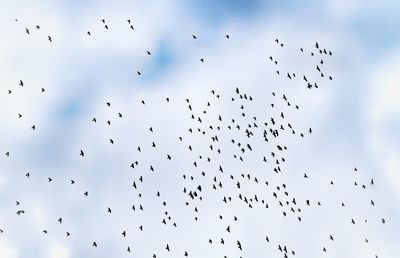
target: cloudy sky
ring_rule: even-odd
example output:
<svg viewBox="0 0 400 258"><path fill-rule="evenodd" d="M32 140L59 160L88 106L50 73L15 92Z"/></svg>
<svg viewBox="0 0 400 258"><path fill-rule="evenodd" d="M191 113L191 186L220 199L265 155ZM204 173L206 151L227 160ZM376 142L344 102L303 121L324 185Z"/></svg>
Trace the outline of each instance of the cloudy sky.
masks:
<svg viewBox="0 0 400 258"><path fill-rule="evenodd" d="M297 252L295 257L396 257L400 240L400 80L398 72L400 65L400 4L396 1L308 1L206 0L132 1L0 0L0 190L0 257L58 258L95 257L182 257L186 250L190 257L284 257L278 249L279 244ZM281 111L286 114L285 123L290 122L298 131L295 136L283 133L279 140L266 145L261 137L249 139L242 133L225 129L232 118L242 122L244 128L254 115L261 125L272 117L278 119ZM302 222L298 223L296 214L284 217L272 194L283 182L302 209ZM261 162L263 156L270 158L276 144L288 146L281 174L273 173L274 162ZM251 199L256 194L270 204L270 209L256 208L250 209L239 200L236 183L240 179L242 183L241 193ZM321 58L309 55L312 51L319 56L314 45L316 41L334 55L323 55L325 78L320 78L315 68ZM241 151L230 143L231 138L252 144L254 151L246 153L244 163L232 157ZM203 185L202 201L189 199L182 189L195 190L199 184ZM222 155L209 151L210 137L217 134ZM303 73L320 86L309 90L302 78ZM252 102L240 100L235 91L236 87L253 98ZM208 125L217 125L219 114L224 118L220 132L209 130ZM214 175L225 186L217 191L212 189ZM191 113L204 120L204 125L190 119ZM246 120L241 118L240 104L245 104ZM131 206L143 204L144 211L132 211ZM292 105L288 107L281 97L284 93ZM298 76L290 81L286 76L288 71ZM194 175L194 180L184 180L182 174ZM252 174L252 180L242 179L241 174ZM194 112L189 111L186 99L190 99ZM207 131L206 137L197 132L197 127ZM133 161L140 161L136 169L129 168ZM236 240L241 240L243 252L236 247ZM165 225L160 222L169 215L172 219ZM225 204L221 199L231 196L232 202ZM269 60L269 55L279 62L277 66ZM85 158L79 157L80 149L85 150ZM253 183L254 175L261 180L259 184ZM195 160L201 165L198 169L192 165ZM132 187L133 180L139 185L138 190ZM220 238L225 238L226 245L219 244ZM311 200L311 207L306 207L305 200ZM16 215L17 210L24 210L26 214ZM275 39L283 43L284 48L276 44ZM149 173L150 163L156 170ZM225 173L217 171L221 164ZM164 250L168 242L171 252ZM158 148L150 147L153 140ZM225 230L230 224L231 234ZM109 29L104 29L103 18ZM56 222L62 216L63 224Z"/></svg>

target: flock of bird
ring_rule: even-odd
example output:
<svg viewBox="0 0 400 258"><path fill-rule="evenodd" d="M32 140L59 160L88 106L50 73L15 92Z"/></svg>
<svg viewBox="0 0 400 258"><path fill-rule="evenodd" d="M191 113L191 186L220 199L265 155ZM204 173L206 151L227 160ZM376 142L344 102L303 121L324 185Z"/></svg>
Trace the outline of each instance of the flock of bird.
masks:
<svg viewBox="0 0 400 258"><path fill-rule="evenodd" d="M262 213L271 209L280 213L282 217L302 223L309 218L304 211L325 205L316 194L315 199L303 199L297 196L288 183L282 182L278 184L270 178L286 173L285 164L291 157L286 154L290 147L280 141L282 136L300 139L313 135L312 127L303 128L292 122L288 117L297 116L301 110L300 106L293 100L289 98L290 92L284 94L268 91L272 100L268 105L268 111L261 117L249 112L247 108L251 105L265 110L265 102L261 96L255 96L238 86L233 86L229 96L223 95L215 90L211 90L204 106L196 106L190 98L177 99L172 96L165 96L162 103L169 106L173 101L186 109L185 117L178 117L188 123L191 127L175 129L179 133L174 146L168 146L169 151L165 152L161 158L169 162L187 163L192 169L183 173L175 171L183 181L183 186L180 192L185 201L175 204L191 211L191 223L203 223L206 219L201 217L202 209L207 209L210 196L214 198L221 197L217 202L226 210L230 206L253 210ZM299 49L299 53L312 56L316 61L313 74L297 74L291 71L287 72L274 68L277 76L285 75L288 80L301 80L307 89L318 89L321 85L309 78L316 76L332 81L334 77L323 67L328 58L334 54L315 41L307 54L306 47ZM241 222L241 217L235 213L214 218L220 224L224 225L224 232L217 238L211 237L204 239L209 245L218 247L228 245L237 251L237 257L247 257L245 252L249 245L244 239L238 238L232 241L229 236ZM165 168L156 166L157 161L147 163L138 158L133 160L126 160L126 169L133 171L132 178L126 178L126 183L141 200L149 173L154 175L166 173ZM170 231L181 227L181 223L172 215L175 211L168 208L170 203L177 200L168 200L158 189L154 194L154 202L159 202L164 208L157 223L162 227L170 227ZM165 128L150 126L142 135L149 134L154 138L145 146L135 146L138 157L145 155L152 156L150 152L159 148L160 144L157 140L157 133ZM266 234L263 241L273 249L278 250L282 257L299 256L298 252L284 243L277 242L272 234ZM165 257L166 253L179 249L179 253L175 253L176 257L182 256L186 257L197 256L188 248L183 248L177 243L163 242L165 253L151 253L149 257ZM84 146L76 147L76 152L67 155L76 155L84 162L87 157L95 155ZM114 121L110 120L103 121L95 114L87 120L93 126L113 126ZM236 115L233 117L214 107L222 102L230 102ZM16 204L15 216L30 216L30 211L23 208L24 200L17 200ZM130 205L131 212L138 213L142 212L149 206L143 200ZM141 223L136 233L124 229L114 238L125 238L130 234L139 234L146 229ZM222 155L228 155L232 162L238 162L249 169L241 170L223 162ZM375 186L374 178L367 182L351 182L354 186L363 189ZM0 221L0 240L7 237L7 221ZM96 239L92 239L86 243L87 247L101 249L103 244ZM298 185L313 179L309 172L302 172ZM347 217L348 226L363 223L368 223L367 219L360 221L352 217ZM113 204L109 203L103 206L104 213L112 216L114 212ZM278 67L279 60L271 55L264 58L274 67ZM192 160L173 154L175 149L188 152ZM130 244L120 251L135 254L135 244ZM116 119L127 119L123 110L114 111ZM90 199L93 188L79 193L85 199ZM113 102L104 101L104 112L113 109ZM98 22L106 30L112 29L104 18ZM40 234L49 235L56 230L52 228L43 228ZM134 31L133 19L126 19L127 29ZM270 39L275 42L277 48L286 47L281 39ZM70 218L61 216L54 219L59 225ZM327 231L326 238L333 243L337 237ZM18 160L18 154L6 150L5 158L13 156ZM65 237L72 238L79 232L65 231ZM35 172L30 171L25 174L25 181L35 176ZM118 145L115 138L106 137L110 145ZM141 98L140 105L151 108L147 100ZM319 247L322 254L330 251L327 245ZM66 184L74 185L79 182L79 178L69 180ZM47 40L53 44L57 44L57 40L48 35ZM253 190L253 185L262 185L263 191ZM24 32L29 36L33 33L32 29L27 27ZM326 183L326 187L335 185L334 178ZM49 175L46 180L50 185L55 179ZM19 79L18 87L25 88L24 81ZM89 37L96 37L89 29L85 34ZM344 200L339 206L344 209L348 206ZM222 35L226 40L232 40L230 34ZM200 35L187 35L196 41ZM382 225L386 223L385 218L377 218ZM17 112L17 119L23 119L24 115ZM40 25L35 25L34 30L41 30ZM152 55L151 50L144 50L147 55ZM9 88L5 94L12 94L13 90ZM358 174L358 169L354 166L351 170ZM197 146L208 146L206 151ZM40 88L41 93L46 94L45 88ZM143 71L137 70L137 75L141 76ZM198 60L206 65L205 58ZM32 124L31 129L36 131L36 125ZM364 237L365 243L369 243L368 237ZM375 201L371 200L370 205L375 206ZM265 154L258 157L259 152Z"/></svg>

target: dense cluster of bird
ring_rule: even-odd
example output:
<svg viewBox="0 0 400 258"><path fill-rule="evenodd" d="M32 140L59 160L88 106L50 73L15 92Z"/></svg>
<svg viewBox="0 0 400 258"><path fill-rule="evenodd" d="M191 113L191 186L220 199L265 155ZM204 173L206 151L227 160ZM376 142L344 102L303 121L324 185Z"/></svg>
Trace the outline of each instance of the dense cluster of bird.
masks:
<svg viewBox="0 0 400 258"><path fill-rule="evenodd" d="M192 169L180 175L184 186L180 190L185 202L176 204L191 210L191 223L203 223L207 219L202 217L201 209L207 209L207 197L222 197L218 201L224 209L229 210L229 206L234 203L243 209L257 210L261 212L272 209L288 219L292 219L301 224L307 217L306 210L326 205L316 195L314 199L303 199L291 190L291 186L284 182L278 184L269 178L285 173L285 163L291 158L286 154L290 147L280 141L282 136L303 138L312 135L313 131L312 127L302 128L287 118L298 115L302 108L288 97L290 93L269 92L272 102L268 104L268 111L261 117L251 113L247 108L251 105L264 110L265 102L261 96L253 96L238 86L233 86L230 96L223 95L212 89L205 105L200 107L193 104L190 98L176 99L172 96L166 96L162 104L169 105L173 102L186 107L186 116L178 119L189 120L190 128L176 129L179 134L175 146L169 146L167 152L163 153L163 158L168 162L176 160L180 163L188 163ZM163 173L163 168L156 166L157 161L148 163L139 159L144 155L151 157L151 152L159 147L157 133L165 128L151 126L142 134L151 134L153 139L147 146L137 146L138 159L126 161L126 169L134 171L133 176L125 181L138 197L138 201L130 205L130 210L135 213L143 212L148 204L141 200L146 179L148 174ZM229 234L236 229L242 218L234 212L227 216L220 215L216 218L207 218L224 225L224 232L216 238L210 237L203 240L213 246L228 245L238 251L238 257L246 257L245 252L249 245L244 239L230 239ZM164 207L158 222L160 227L168 227L172 230L179 228L181 224L173 215L173 210L168 209L170 201L158 189L154 194L155 202L159 202ZM319 77L334 80L323 67L327 57L333 56L332 51L322 47L316 41L309 52L316 60L315 70ZM269 234L262 240L280 252L282 257L294 256L299 254L287 244L276 241L273 235ZM319 88L318 84L310 79L308 74L299 75L290 71L285 74L290 81L298 78L303 81L308 89ZM236 115L232 117L213 106L221 102L230 102ZM104 111L111 110L115 115L115 119L125 119L124 110L113 110L113 103L105 100ZM95 115L87 120L94 126L112 126L112 119L104 121ZM71 154L79 157L84 161L87 157L96 155L83 147L76 147L76 153ZM29 216L30 211L23 208L22 202L16 201L15 216ZM249 169L234 168L229 164L222 162L222 155L228 155L232 162L238 162ZM356 188L360 185L362 189L375 186L374 178L367 182L352 182ZM192 160L173 155L175 148L189 152ZM7 237L7 221L0 221L0 237ZM298 185L312 179L311 173L302 172ZM113 203L104 205L104 214L114 215ZM96 239L92 239L86 245L101 249L103 244ZM352 217L347 218L349 226L361 223L368 223L367 219L360 221ZM181 256L188 257L192 256L191 249L179 247ZM177 249L171 242L164 242L165 253ZM124 229L114 238L124 238L129 234L137 234ZM135 254L135 244L126 246L124 252ZM87 200L92 193L91 188L79 193ZM126 19L127 29L134 30L133 19ZM326 239L333 242L337 239L332 233L326 232ZM115 138L105 137L111 146L119 144ZM102 19L98 22L107 30L111 29L106 20ZM41 234L50 235L54 228L43 228ZM266 57L274 65L278 65L278 60L271 55ZM280 49L285 46L280 39L272 39ZM263 192L252 190L253 184L262 185ZM65 236L72 239L77 232L67 230ZM66 218L61 216L53 219L61 225ZM75 185L79 179L69 179L65 184ZM138 102L145 107L151 107L144 98ZM30 171L25 174L25 180L30 180L34 173ZM165 257L164 253L153 253L152 258ZM322 253L329 252L327 245L319 247ZM15 155L18 159L18 154L6 151L5 158ZM25 86L24 81L20 80L16 83L21 89ZM28 36L33 32L28 26L24 31ZM207 147L207 151L197 147L198 142ZM326 187L335 185L333 179L326 183ZM48 176L47 181L50 185L53 181L53 177ZM137 231L146 231L141 223ZM198 39L198 35L187 35L194 40ZM231 40L231 35L221 35L227 40ZM383 224L387 223L384 218L377 218ZM94 37L93 33L87 30L87 36ZM345 208L347 203L343 201L339 206ZM17 113L18 119L23 119L23 114ZM48 35L48 41L53 42L52 36ZM354 166L353 172L358 174L358 169ZM8 89L7 94L12 94L14 90ZM143 75L141 71L137 70L137 76ZM33 124L30 129L35 130L37 125ZM40 88L41 93L45 94L45 88ZM205 64L205 59L201 57L200 62ZM370 205L375 206L375 201L371 200ZM40 26L36 25L35 30L41 30ZM305 53L305 48L300 48L301 53ZM147 55L151 55L150 50L145 50ZM280 75L282 71L276 70L276 74ZM365 243L369 243L369 239L365 237ZM265 154L257 157L260 152Z"/></svg>

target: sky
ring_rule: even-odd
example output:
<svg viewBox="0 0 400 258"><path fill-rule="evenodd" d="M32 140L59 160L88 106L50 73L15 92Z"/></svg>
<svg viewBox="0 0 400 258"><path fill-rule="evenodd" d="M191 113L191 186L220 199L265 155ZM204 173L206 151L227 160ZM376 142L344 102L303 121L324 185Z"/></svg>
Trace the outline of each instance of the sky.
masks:
<svg viewBox="0 0 400 258"><path fill-rule="evenodd" d="M400 240L400 79L398 71L400 64L399 5L398 1L269 1L245 0L95 1L54 1L0 0L0 174L0 243L0 258L31 257L60 258L93 257L182 257L186 250L190 257L283 257L277 244L296 250L296 257L396 257ZM218 147L224 152L220 155L209 150L210 140L199 133L188 134L188 128L207 130L206 123L217 125L217 115L222 115L226 126L232 118L247 125L255 115L260 122L280 115L283 109L285 119L307 135L303 138L284 133L277 143L288 147L283 173L275 174L272 170L274 164L260 162L260 157L269 156L275 146L253 139L247 139L242 133L220 129ZM285 217L271 195L284 182L303 208L303 221L298 223L295 214ZM242 195L263 197L271 206L268 210L260 208L249 209L237 199L236 182L244 173L269 181L269 186L242 179ZM334 54L324 57L325 79L315 75L315 41ZM229 142L232 138L253 144L254 151L245 154L245 163L231 157L239 151ZM184 187L194 190L200 184L204 186L203 200L190 201L183 191ZM307 89L301 79L303 73L318 82L319 88ZM192 120L185 99L189 99L195 116L204 118L204 125ZM236 87L255 99L251 101L240 100L235 92ZM216 191L211 188L214 173L225 186ZM165 210L178 225L175 230L171 223L161 224ZM131 211L132 204L145 206L143 211ZM246 119L241 117L240 104L245 105ZM291 81L285 75L290 71L298 76ZM228 205L220 200L228 196L234 200ZM130 163L138 160L139 168L131 169ZM182 174L195 176L194 180L184 180ZM238 239L242 242L243 252L235 246ZM283 93L291 103L290 108L282 99ZM313 203L310 209L304 205L307 198ZM192 164L196 159L202 168L194 168ZM222 164L225 173L219 174L217 167ZM149 164L154 165L155 173L148 172ZM20 208L26 211L22 216L15 215ZM269 55L279 62L277 66L269 60ZM85 158L79 157L80 149L85 150ZM218 243L222 236L226 241L225 246ZM164 250L167 243L172 247L169 253ZM105 29L101 19L105 19L109 29ZM284 47L277 46L275 39L283 43ZM201 170L210 176L200 177ZM140 186L132 189L133 180ZM352 217L356 220L356 226L350 223ZM224 230L230 224L231 234ZM150 147L153 140L158 148ZM310 177L305 182L304 172ZM56 222L62 216L63 224ZM125 229L127 237L120 236ZM95 240L98 248L91 247Z"/></svg>

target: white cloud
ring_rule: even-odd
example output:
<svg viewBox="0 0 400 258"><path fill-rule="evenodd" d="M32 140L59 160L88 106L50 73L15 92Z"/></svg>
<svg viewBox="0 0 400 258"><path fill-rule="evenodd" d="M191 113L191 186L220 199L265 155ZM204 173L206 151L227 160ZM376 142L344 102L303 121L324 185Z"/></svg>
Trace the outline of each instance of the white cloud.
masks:
<svg viewBox="0 0 400 258"><path fill-rule="evenodd" d="M48 252L48 258L68 258L70 257L70 253L68 248L60 246L59 246L50 247L50 248Z"/></svg>
<svg viewBox="0 0 400 258"><path fill-rule="evenodd" d="M0 257L5 258L17 258L18 256L16 249L8 246L0 245Z"/></svg>
<svg viewBox="0 0 400 258"><path fill-rule="evenodd" d="M366 197L346 184L354 178L348 172L354 164L353 151L358 148L356 140L340 137L347 131L358 131L343 124L335 127L335 113L345 117L344 122L356 119L350 111L341 109L345 94L352 94L353 73L365 61L357 40L340 24L308 24L301 14L294 18L301 29L283 19L261 19L251 24L236 22L211 29L182 11L180 4L146 4L117 5L112 1L90 8L68 10L52 5L44 9L14 6L2 31L13 36L0 47L0 69L5 72L1 82L1 124L6 125L1 133L8 136L5 146L14 150L8 162L0 164L9 180L2 180L8 187L6 209L10 214L1 215L1 220L15 226L9 233L19 245L30 239L36 249L46 250L49 258L71 257L71 249L62 245L72 239L78 243L74 249L75 257L92 257L92 241L98 241L100 250L115 256L130 246L139 257L154 251L162 252L169 241L175 255L181 255L184 249L190 247L192 252L207 252L212 256L216 252L206 243L210 233L216 242L225 230L218 221L201 224L193 224L193 206L184 207L182 173L195 174L196 180L187 187L195 187L199 184L212 185L210 178L200 178L191 164L203 152L214 162L201 164L208 175L212 175L217 164L226 164L226 174L217 177L224 182L224 190L212 192L205 190L205 201L197 203L203 222L221 213L230 218L234 212L242 222L234 226L226 248L217 250L222 254L236 255L235 239L246 239L246 250L255 257L259 252L273 254L276 248L265 246L264 235L267 231L274 246L285 241L306 257L318 257L328 229L336 232L343 238L336 250L347 250L349 242L359 243L352 247L355 256L366 253L359 242L360 231L350 231L347 224L350 215L362 219L366 213L374 219L381 214L363 205ZM186 129L202 127L198 122L190 120L185 98L189 97L197 117L207 108L210 122L220 113L226 122L233 118L240 120L237 106L229 100L236 86L255 97L253 103L245 104L247 112L254 114L263 122L280 115L268 106L272 101L283 110L298 132L314 127L314 135L301 141L299 137L283 136L282 142L289 146L286 175L270 175L272 165L260 166L262 155L270 156L271 148L256 140L247 139L237 132L226 132L225 136L251 142L256 147L246 166L232 158L235 148L227 142L218 143L224 154L220 156L208 150L208 138L188 134ZM398 153L385 150L386 138L381 137L382 126L398 109L395 84L397 78L394 71L378 73L379 83L373 83L369 107L361 107L371 124L370 139L375 139L377 146L373 151L389 158L374 162L387 171L395 171L399 165L395 158ZM256 174L270 181L271 189L243 182L243 194L263 196L271 205L270 211L253 213L237 203L221 208L221 199L235 191L235 185L228 178L228 172L240 179L240 173ZM280 207L273 202L271 188L285 182L300 199L323 200L324 210L305 210L304 225L282 219ZM146 50L156 50L160 41L168 41L175 59L170 70L161 78L143 81L135 74L138 67L145 69L157 64L144 54ZM312 76L321 83L318 90L307 91L300 76L313 72L317 61L308 55L317 39L322 46L335 50L333 56L325 61L324 69L335 76L332 82ZM167 227L160 229L162 205L152 198L159 188L168 204L169 211L179 224L178 231L172 231ZM54 34L54 44L50 46L40 35L34 35L28 40L23 30L26 23L33 26L37 21ZM387 240L380 248L394 252L393 236L366 226L366 231ZM82 108L70 119L62 118L57 111L75 100ZM27 209L26 217L15 218L13 204L17 197ZM140 188L142 200L130 185L140 174L144 175L145 183ZM284 92L293 105L298 103L302 109L297 113L280 101ZM337 212L336 205L344 198L353 204L346 212ZM145 213L134 213L129 209L133 203L145 205ZM297 182L305 171L313 180L306 186ZM325 186L333 177L342 191L333 191ZM3 93L3 85L15 89L13 100ZM27 119L20 123L15 117L17 110L22 110ZM285 75L288 71L297 73L297 79L289 82ZM111 25L107 33L99 20L104 17ZM125 20L132 17L136 31L130 31ZM33 134L28 126L40 120L38 131ZM15 85L22 76L26 82L26 88L20 89ZM128 166L134 160L140 160L139 168L133 171ZM276 47L275 36L285 43L285 48ZM267 60L270 54L279 61L278 67ZM219 102L210 93L211 88L222 96ZM22 24L14 25L12 18L16 12ZM167 152L172 152L173 161L169 163L164 159ZM359 180L369 180L370 170L366 170ZM127 241L121 241L121 231L128 230ZM382 213L392 212L397 208L383 206ZM153 175L147 170L151 162L157 169ZM176 146L178 135L184 135L184 143ZM84 160L77 154L82 147L87 154ZM345 108L360 109L357 101ZM114 209L112 217L105 212L109 205ZM188 143L194 147L196 155L187 151ZM159 147L152 151L150 144L154 139ZM47 89L46 94L35 93L42 86ZM28 170L32 173L29 181L23 176ZM59 216L64 218L63 226L56 223ZM108 138L114 138L116 145L109 145ZM62 244L49 247L49 240ZM87 30L93 31L90 39L84 34ZM382 76L389 79L382 86L380 80ZM155 134L148 133L149 126L154 126ZM143 153L136 152L137 145L142 145ZM146 230L142 233L137 230L142 223ZM389 173L385 177L389 181L396 177ZM55 180L50 184L46 182L49 175ZM98 124L90 122L93 116L97 117ZM84 198L82 193L88 190L90 197ZM68 240L64 234L67 230L72 234ZM111 108L104 107L106 101L111 101ZM273 90L277 93L277 100L270 95ZM164 97L171 97L170 105L165 102ZM117 119L117 112L123 113L123 119ZM70 186L70 179L76 179L76 185ZM376 194L378 204L384 195ZM190 38L192 34L198 35L196 42ZM211 102L212 108L204 107L207 101ZM42 229L48 229L48 235L42 235ZM299 50L300 46L306 50L303 56ZM362 164L367 161L365 157L357 161ZM112 126L105 125L107 120L112 120ZM281 71L280 77L275 74L276 68ZM310 238L304 238L304 232L310 233ZM340 153L331 146L339 145ZM229 32L230 40L223 38ZM139 103L145 98L146 106ZM205 57L204 65L198 61ZM392 64L384 67L399 67Z"/></svg>
<svg viewBox="0 0 400 258"><path fill-rule="evenodd" d="M398 157L400 157L400 152L398 145L400 142L400 136L398 130L400 122L399 118L400 116L400 76L398 72L398 68L400 64L400 54L392 54L383 58L381 62L377 63L374 71L370 76L370 82L368 92L368 97L365 103L365 119L368 123L369 135L369 146L380 162L383 173L387 174L388 183L392 185L392 189L397 192L397 199L400 199L400 177L398 172L400 169L400 165Z"/></svg>

